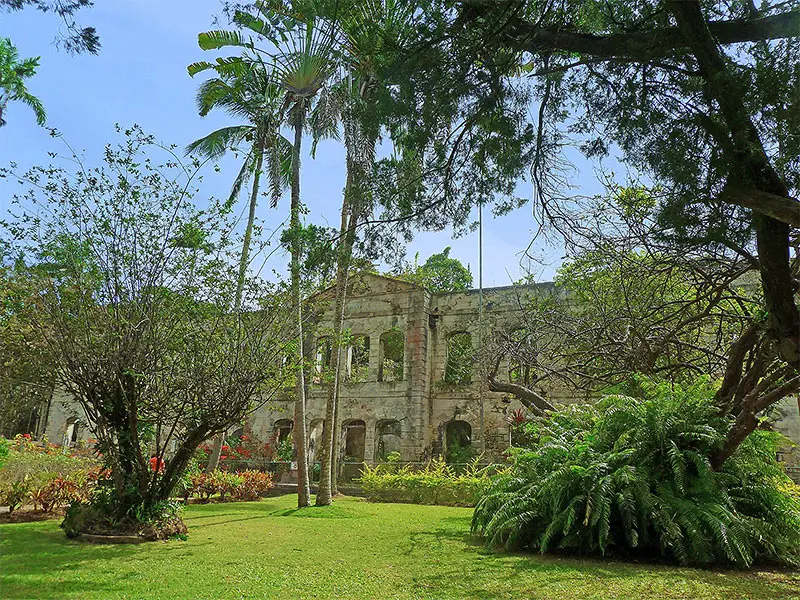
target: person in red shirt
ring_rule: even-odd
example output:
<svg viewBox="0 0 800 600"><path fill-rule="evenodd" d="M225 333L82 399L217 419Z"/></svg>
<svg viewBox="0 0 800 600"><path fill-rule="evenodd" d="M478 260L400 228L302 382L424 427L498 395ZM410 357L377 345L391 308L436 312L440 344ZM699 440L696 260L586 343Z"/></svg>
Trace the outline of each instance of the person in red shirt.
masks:
<svg viewBox="0 0 800 600"><path fill-rule="evenodd" d="M154 455L149 461L150 467L152 471L158 471L159 473L163 473L165 467L164 460Z"/></svg>

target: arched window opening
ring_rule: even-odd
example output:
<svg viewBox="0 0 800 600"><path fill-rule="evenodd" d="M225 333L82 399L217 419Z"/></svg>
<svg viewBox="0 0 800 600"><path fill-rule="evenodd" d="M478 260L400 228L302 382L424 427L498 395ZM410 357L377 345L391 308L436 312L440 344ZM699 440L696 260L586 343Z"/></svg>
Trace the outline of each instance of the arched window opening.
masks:
<svg viewBox="0 0 800 600"><path fill-rule="evenodd" d="M241 439L244 434L244 427L239 427L228 435L226 440L228 445L234 447L241 445Z"/></svg>
<svg viewBox="0 0 800 600"><path fill-rule="evenodd" d="M401 425L399 421L393 420L384 420L378 422L376 428L376 448L375 459L379 462L386 462L399 460L401 451Z"/></svg>
<svg viewBox="0 0 800 600"><path fill-rule="evenodd" d="M332 341L330 337L322 337L317 339L315 355L315 366L313 378L313 383L319 384L324 382L326 376L330 371L332 352Z"/></svg>
<svg viewBox="0 0 800 600"><path fill-rule="evenodd" d="M467 463L473 458L473 454L471 444L471 425L467 422L459 420L454 420L447 423L445 427L444 446L445 459L448 464L462 464Z"/></svg>
<svg viewBox="0 0 800 600"><path fill-rule="evenodd" d="M472 348L471 335L467 332L458 332L450 335L447 339L447 349L446 364L443 378L446 383L458 385L470 383L472 378L472 364L474 359Z"/></svg>
<svg viewBox="0 0 800 600"><path fill-rule="evenodd" d="M399 331L394 330L383 333L380 338L380 349L381 353L379 365L378 381L401 381L403 377L404 343L404 335Z"/></svg>
<svg viewBox="0 0 800 600"><path fill-rule="evenodd" d="M280 419L275 421L273 433L273 437L278 445L279 444L289 440L293 430L293 421L289 419Z"/></svg>
<svg viewBox="0 0 800 600"><path fill-rule="evenodd" d="M345 380L351 383L367 381L369 370L370 337L365 335L353 335L347 350L347 358Z"/></svg>

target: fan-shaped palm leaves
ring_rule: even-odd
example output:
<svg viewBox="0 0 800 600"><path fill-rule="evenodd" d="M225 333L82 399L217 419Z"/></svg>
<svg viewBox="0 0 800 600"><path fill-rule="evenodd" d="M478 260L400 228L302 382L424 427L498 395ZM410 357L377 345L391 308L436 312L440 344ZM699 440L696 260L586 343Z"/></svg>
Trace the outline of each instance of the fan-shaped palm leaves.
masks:
<svg viewBox="0 0 800 600"><path fill-rule="evenodd" d="M43 126L46 121L46 114L41 101L27 90L24 80L33 76L39 64L39 58L29 58L21 60L17 51L9 38L0 38L0 127L6 124L4 116L9 101L19 101L29 106L34 112L38 124Z"/></svg>

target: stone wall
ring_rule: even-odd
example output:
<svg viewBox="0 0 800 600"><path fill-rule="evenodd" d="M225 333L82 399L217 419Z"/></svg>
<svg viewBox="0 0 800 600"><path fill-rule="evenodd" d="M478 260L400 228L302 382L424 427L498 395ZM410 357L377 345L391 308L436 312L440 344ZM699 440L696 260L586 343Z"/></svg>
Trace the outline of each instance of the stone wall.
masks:
<svg viewBox="0 0 800 600"><path fill-rule="evenodd" d="M485 460L498 460L508 446L510 437L508 415L522 406L515 398L486 390L478 365L473 365L471 381L454 385L444 380L448 357L448 342L455 335L469 334L473 349L480 346L479 322L480 296L477 290L435 295L412 283L375 275L366 275L352 284L345 308L345 327L351 334L369 337L368 370L362 380L343 383L340 396L340 426L337 436L343 457L347 444L347 430L352 428L350 448L363 449L364 461L379 461L380 430L385 432L384 451L400 451L401 461L426 461L445 452L448 426L463 431L466 423L470 430L469 441L474 454L483 454ZM557 293L552 284L485 289L483 293L484 331L518 322L521 308L532 296ZM294 392L287 390L254 412L248 419L247 432L266 442L273 436L277 422L293 419ZM307 342L313 358L317 340L332 334L333 290L327 290L309 299L313 317L307 327ZM319 448L327 398L325 385L311 381L309 385L307 413L312 461ZM45 431L52 441L62 442L72 419L80 419L79 411L63 393L52 400ZM402 379L395 381L380 380L382 352L381 337L388 332L399 332L403 338ZM800 443L800 415L796 397L781 403L782 418L778 427L791 439ZM580 395L565 389L541 389L554 404L581 401ZM788 447L781 457L789 464L800 464L800 451ZM88 428L82 426L77 433L84 439L89 436ZM507 373L510 365L504 360L499 371ZM318 374L312 368L312 379Z"/></svg>

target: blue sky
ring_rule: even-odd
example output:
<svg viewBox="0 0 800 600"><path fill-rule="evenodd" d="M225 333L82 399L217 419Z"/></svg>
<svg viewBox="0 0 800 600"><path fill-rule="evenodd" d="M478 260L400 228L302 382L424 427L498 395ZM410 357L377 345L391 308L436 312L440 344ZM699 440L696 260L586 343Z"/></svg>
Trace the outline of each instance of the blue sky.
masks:
<svg viewBox="0 0 800 600"><path fill-rule="evenodd" d="M197 33L213 28L213 19L221 7L217 0L174 1L152 0L119 0L97 3L94 8L79 13L79 22L97 27L103 47L98 55L69 56L53 44L60 23L56 17L30 10L9 14L0 12L0 37L10 37L23 57L42 56L38 74L28 82L29 91L42 99L48 114L48 126L57 128L74 149L85 152L88 163L95 164L104 144L115 141L114 123L126 126L136 123L163 141L183 146L215 128L235 122L221 113L199 118L193 101L198 82L187 75L186 66L196 60L213 58L197 47ZM524 273L523 251L527 248L536 227L529 205L501 218L494 218L484 209L484 286L506 285ZM344 179L344 151L336 141L321 142L315 160L306 155L302 164L302 198L310 210L307 220L336 227ZM47 152L65 153L64 144L36 125L32 112L27 106L11 104L6 115L7 125L0 130L0 166L15 160L21 167L52 162ZM450 245L451 255L470 265L477 286L478 244L477 232L456 240L445 232L420 232L408 247L408 261L419 251L420 261ZM219 172L207 168L200 196L226 197L238 165L232 159L223 161ZM550 279L561 258L561 248L537 244L532 251L544 261L533 270L540 280ZM272 211L265 200L257 213L266 230L281 228L287 211L285 202ZM597 190L593 171L575 172L578 188ZM6 210L15 183L0 179L0 209ZM267 267L281 269L286 259L277 255ZM518 193L530 197L531 186L521 181Z"/></svg>

